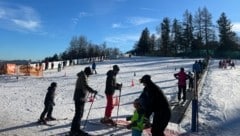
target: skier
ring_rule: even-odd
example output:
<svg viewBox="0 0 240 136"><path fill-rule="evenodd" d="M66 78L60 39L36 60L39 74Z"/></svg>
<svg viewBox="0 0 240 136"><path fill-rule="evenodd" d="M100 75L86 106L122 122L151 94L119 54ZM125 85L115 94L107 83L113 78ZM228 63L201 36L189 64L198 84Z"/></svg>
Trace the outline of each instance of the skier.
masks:
<svg viewBox="0 0 240 136"><path fill-rule="evenodd" d="M168 101L166 97L163 93L161 89L151 80L151 76L149 75L144 75L140 80L140 84L141 82L144 86L143 92L146 92L145 98L141 97L139 98L141 103L142 103L145 114L147 110L147 114L153 114L153 120L152 124L151 129L152 136L164 136L164 131L167 126L171 116L171 110Z"/></svg>
<svg viewBox="0 0 240 136"><path fill-rule="evenodd" d="M123 85L116 82L116 77L120 69L119 69L118 65L114 65L113 68L113 70L109 70L107 73L106 86L105 90L105 94L107 99L107 104L105 110L105 114L104 118L103 118L99 121L102 123L108 124L115 125L115 123L111 118L112 111L114 107L113 104L113 96L115 92L115 90L117 90L121 91L122 86Z"/></svg>
<svg viewBox="0 0 240 136"><path fill-rule="evenodd" d="M194 87L194 76L190 70L188 73L189 81L188 88L189 86L189 91L191 91Z"/></svg>
<svg viewBox="0 0 240 136"><path fill-rule="evenodd" d="M90 67L86 67L85 69L77 74L78 78L76 82L75 90L74 94L74 98L73 98L75 102L75 114L73 119L72 122L70 135L73 136L88 136L88 133L87 133L80 129L81 118L82 118L84 111L84 107L86 100L87 94L88 92L92 93L97 94L97 91L94 90L90 87L89 86L87 82L87 78L92 74L91 69Z"/></svg>
<svg viewBox="0 0 240 136"><path fill-rule="evenodd" d="M62 71L61 70L61 63L58 63L58 72Z"/></svg>
<svg viewBox="0 0 240 136"><path fill-rule="evenodd" d="M39 122L45 124L46 124L46 121L52 120L56 120L56 118L52 117L53 106L55 106L54 97L55 99L55 92L57 85L57 83L56 82L52 82L50 86L49 86L47 90L48 90L48 91L45 97L44 103L45 107L43 111L40 116ZM47 114L47 116L45 119L45 115Z"/></svg>
<svg viewBox="0 0 240 136"><path fill-rule="evenodd" d="M174 76L177 80L178 78L178 102L182 101L181 100L181 93L183 93L183 95L182 100L183 98L183 104L186 100L186 80L189 79L189 76L185 73L184 68L180 68L180 72L179 73L175 73Z"/></svg>
<svg viewBox="0 0 240 136"><path fill-rule="evenodd" d="M195 75L196 77L197 82L200 78L200 73L201 75L200 71L201 73L201 67L197 60L196 60L192 67L192 72L197 75Z"/></svg>
<svg viewBox="0 0 240 136"><path fill-rule="evenodd" d="M235 70L235 64L232 60L230 63L230 67L231 69L234 68Z"/></svg>
<svg viewBox="0 0 240 136"><path fill-rule="evenodd" d="M97 74L96 68L96 64L94 60L92 64L92 72L96 72L94 73Z"/></svg>
<svg viewBox="0 0 240 136"><path fill-rule="evenodd" d="M134 106L135 110L133 116L131 118L131 123L128 125L127 126L128 129L132 129L132 136L142 136L142 132L144 128L144 111L139 99L136 99L134 102Z"/></svg>

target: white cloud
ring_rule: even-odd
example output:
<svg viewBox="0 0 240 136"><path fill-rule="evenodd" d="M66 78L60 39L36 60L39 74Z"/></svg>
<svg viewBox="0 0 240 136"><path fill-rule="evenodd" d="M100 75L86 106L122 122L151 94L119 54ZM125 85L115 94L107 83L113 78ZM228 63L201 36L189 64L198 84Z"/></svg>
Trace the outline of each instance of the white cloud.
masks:
<svg viewBox="0 0 240 136"><path fill-rule="evenodd" d="M80 12L79 15L80 18L88 16L90 16L90 14L86 12Z"/></svg>
<svg viewBox="0 0 240 136"><path fill-rule="evenodd" d="M130 41L137 41L139 39L139 35L134 35L126 34L124 35L123 33L122 35L112 36L105 38L106 42L117 43L126 43Z"/></svg>
<svg viewBox="0 0 240 136"><path fill-rule="evenodd" d="M92 16L92 14L82 11L83 12L81 12L76 16L78 17L72 18L72 21L75 26L76 25L77 25L80 19L85 17Z"/></svg>
<svg viewBox="0 0 240 136"><path fill-rule="evenodd" d="M140 8L141 10L150 11L158 11L156 9L148 8Z"/></svg>
<svg viewBox="0 0 240 136"><path fill-rule="evenodd" d="M28 30L33 30L39 26L37 25L39 25L37 21L29 20L23 20L13 19L13 22L19 26L23 28L30 29Z"/></svg>
<svg viewBox="0 0 240 136"><path fill-rule="evenodd" d="M114 23L113 25L112 23L112 28L119 28L123 26L119 23Z"/></svg>
<svg viewBox="0 0 240 136"><path fill-rule="evenodd" d="M25 6L17 5L7 3L0 3L0 19L1 17L0 24L1 24L0 27L4 29L12 30L17 31L35 31L39 28L40 28L41 23L38 15L34 9L30 7Z"/></svg>
<svg viewBox="0 0 240 136"><path fill-rule="evenodd" d="M134 44L135 44L136 40L137 42L139 38L139 35L131 34L133 35L129 34L121 34L123 35L110 36L105 38L105 42L106 41L108 45L111 45L118 48L122 51L124 51L124 52L132 49Z"/></svg>
<svg viewBox="0 0 240 136"><path fill-rule="evenodd" d="M72 20L73 24L77 24L79 20L79 18L73 18Z"/></svg>
<svg viewBox="0 0 240 136"><path fill-rule="evenodd" d="M144 17L130 17L128 20L128 22L134 25L140 25L153 22L157 21L157 19Z"/></svg>
<svg viewBox="0 0 240 136"><path fill-rule="evenodd" d="M158 20L153 18L139 17L129 17L126 22L122 23L114 23L112 24L112 28L128 28L132 26L132 25L136 26L145 24L153 22L155 22Z"/></svg>
<svg viewBox="0 0 240 136"><path fill-rule="evenodd" d="M239 33L240 31L240 22L236 22L234 23L233 24L233 28L232 28L234 32L235 32Z"/></svg>
<svg viewBox="0 0 240 136"><path fill-rule="evenodd" d="M1 9L0 10L0 18L3 18L5 14L5 11Z"/></svg>

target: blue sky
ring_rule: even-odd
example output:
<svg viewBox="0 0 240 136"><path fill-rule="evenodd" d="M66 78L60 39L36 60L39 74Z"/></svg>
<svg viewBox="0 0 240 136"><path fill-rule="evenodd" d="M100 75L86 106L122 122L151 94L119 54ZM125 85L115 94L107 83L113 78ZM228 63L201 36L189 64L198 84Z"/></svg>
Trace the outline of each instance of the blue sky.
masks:
<svg viewBox="0 0 240 136"><path fill-rule="evenodd" d="M240 15L239 0L163 0L87 0L0 0L0 59L8 60L17 59L22 59L41 60L49 56L63 52L69 47L69 44L73 36L77 36L84 35L90 42L97 44L107 43L108 47L117 47L123 52L125 52L132 49L134 44L139 38L142 31L147 26L151 34L156 33L156 28L162 21L163 17L168 17L172 19L176 18L181 21L183 17L183 14L187 8L193 15L199 7L200 8L206 7L212 15L214 24L223 11L234 25L234 31L240 32Z"/></svg>

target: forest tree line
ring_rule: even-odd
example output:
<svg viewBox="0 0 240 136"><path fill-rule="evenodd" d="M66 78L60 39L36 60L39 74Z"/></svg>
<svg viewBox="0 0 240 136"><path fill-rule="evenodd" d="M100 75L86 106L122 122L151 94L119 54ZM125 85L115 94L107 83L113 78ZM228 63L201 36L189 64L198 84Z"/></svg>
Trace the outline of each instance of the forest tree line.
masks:
<svg viewBox="0 0 240 136"><path fill-rule="evenodd" d="M211 14L206 7L202 8L198 8L194 15L187 10L184 12L182 21L180 21L176 18L172 20L167 17L163 18L162 22L156 27L156 31L159 36L158 38L155 34L151 34L147 27L143 30L138 41L133 45L133 49L126 53L131 53L135 55L148 56L174 56L197 57L204 57L208 56L219 57L223 57L240 58L240 39L237 35L232 29L233 26L230 20L223 11L220 16L216 22L216 24L213 23ZM104 56L118 55L122 52L117 48L107 48L107 44L105 42L100 45L89 42L85 36L74 36L70 42L70 46L63 52L59 54L55 54L51 57L46 57L44 61L53 61L62 60L77 59L93 57Z"/></svg>
<svg viewBox="0 0 240 136"><path fill-rule="evenodd" d="M81 35L82 36L76 37L78 36L74 36L70 42L70 46L62 53L61 53L58 55L57 53L55 54L51 57L46 57L44 61L53 61L66 60L79 59L97 57L107 57L120 54L120 50L117 48L108 48L106 43L104 41L104 43L100 45L89 42L86 37Z"/></svg>
<svg viewBox="0 0 240 136"><path fill-rule="evenodd" d="M181 21L177 20L176 18L171 21L168 17L163 18L162 22L156 27L156 31L159 35L158 39L155 34L151 34L147 27L143 30L140 37L138 42L134 45L134 49L128 52L138 55L168 56L176 56L199 57L204 57L208 56L219 57L225 57L240 58L240 39L237 35L232 29L232 25L230 20L223 11L220 16L214 25L212 21L212 16L206 7L197 10L193 16L187 9L183 15L183 20Z"/></svg>

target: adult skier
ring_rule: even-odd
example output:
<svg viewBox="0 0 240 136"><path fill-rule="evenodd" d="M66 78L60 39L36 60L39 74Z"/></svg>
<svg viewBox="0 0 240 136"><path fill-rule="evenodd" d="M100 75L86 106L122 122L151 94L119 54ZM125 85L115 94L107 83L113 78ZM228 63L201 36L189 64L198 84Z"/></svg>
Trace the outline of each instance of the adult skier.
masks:
<svg viewBox="0 0 240 136"><path fill-rule="evenodd" d="M177 80L178 78L178 100L180 103L181 99L181 93L183 93L183 98L182 96L183 102L183 104L186 100L186 80L189 79L189 75L186 74L184 70L184 68L180 68L180 72L174 74L174 76Z"/></svg>
<svg viewBox="0 0 240 136"><path fill-rule="evenodd" d="M87 95L88 92L92 93L97 94L97 91L93 90L88 84L87 82L87 78L92 74L91 69L90 67L86 67L85 69L77 74L78 78L76 82L75 90L74 95L74 99L73 97L75 104L75 114L73 119L72 122L70 135L73 136L88 136L89 134L80 129L80 125L81 121L84 111L84 107L87 97L86 99Z"/></svg>
<svg viewBox="0 0 240 136"><path fill-rule="evenodd" d="M122 84L117 83L116 81L116 77L118 73L120 70L118 65L114 65L113 68L113 70L109 70L107 73L106 86L105 90L105 94L107 99L107 105L106 105L104 118L101 119L100 122L107 124L115 125L115 123L112 119L111 116L113 108L114 108L113 103L113 96L115 92L115 90L120 90L121 92Z"/></svg>
<svg viewBox="0 0 240 136"><path fill-rule="evenodd" d="M167 126L171 116L171 110L168 101L166 97L163 93L161 89L151 80L151 76L149 75L145 75L140 79L140 83L142 83L144 87L143 91L146 93L145 97L141 97L139 98L141 103L143 103L140 105L147 106L142 108L146 111L147 111L147 114L153 114L153 121L151 126L151 130L152 136L164 136L164 131Z"/></svg>

